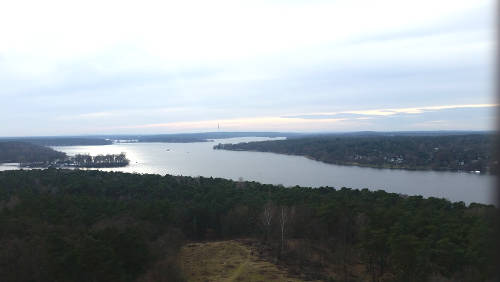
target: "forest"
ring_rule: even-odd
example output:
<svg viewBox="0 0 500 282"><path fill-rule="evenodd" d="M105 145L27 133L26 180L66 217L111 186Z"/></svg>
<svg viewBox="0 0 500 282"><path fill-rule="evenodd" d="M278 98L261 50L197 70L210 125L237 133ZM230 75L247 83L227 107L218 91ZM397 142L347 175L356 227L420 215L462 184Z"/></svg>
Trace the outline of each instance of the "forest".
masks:
<svg viewBox="0 0 500 282"><path fill-rule="evenodd" d="M215 178L131 174L114 172L54 169L42 170L0 171L0 277L5 281L157 281L158 274L166 281L185 281L185 276L179 267L177 259L180 247L187 242L239 238L247 238L259 245L263 253L307 279L333 281L493 281L497 276L493 261L496 249L492 248L497 207L473 203L468 205L443 199L401 195L388 192L325 187L319 188L287 187Z"/></svg>
<svg viewBox="0 0 500 282"><path fill-rule="evenodd" d="M256 151L305 156L315 160L333 164L366 166L380 168L388 168L428 170L478 171L484 173L497 173L498 161L493 158L493 146L495 138L494 134L482 134L442 135L424 135L410 136L398 135L394 136L386 135L331 135L290 138L283 140L253 142L233 144L217 144L213 149L235 150Z"/></svg>
<svg viewBox="0 0 500 282"><path fill-rule="evenodd" d="M56 151L50 148L25 142L7 141L0 141L0 163L49 163L57 160L61 160L66 158L66 154L62 152Z"/></svg>
<svg viewBox="0 0 500 282"><path fill-rule="evenodd" d="M26 142L8 141L0 141L0 163L18 163L22 167L79 167L93 168L118 167L127 166L129 163L125 153L115 154L111 154L92 156L88 154L78 154L74 156L69 156L62 152L54 150L51 148Z"/></svg>

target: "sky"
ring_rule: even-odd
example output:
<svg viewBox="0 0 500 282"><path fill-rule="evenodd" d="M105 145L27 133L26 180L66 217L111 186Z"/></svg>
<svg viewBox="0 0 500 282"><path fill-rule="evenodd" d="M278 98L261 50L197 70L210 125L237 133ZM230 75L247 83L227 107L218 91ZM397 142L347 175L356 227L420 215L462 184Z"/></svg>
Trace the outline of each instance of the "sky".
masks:
<svg viewBox="0 0 500 282"><path fill-rule="evenodd" d="M407 1L395 0L364 1L269 0L235 1L125 1L36 1L0 1L0 136L37 136L107 134L149 134L216 131L219 124L221 131L285 131L304 132L434 130L491 130L495 128L497 102L494 96L495 0L435 0Z"/></svg>

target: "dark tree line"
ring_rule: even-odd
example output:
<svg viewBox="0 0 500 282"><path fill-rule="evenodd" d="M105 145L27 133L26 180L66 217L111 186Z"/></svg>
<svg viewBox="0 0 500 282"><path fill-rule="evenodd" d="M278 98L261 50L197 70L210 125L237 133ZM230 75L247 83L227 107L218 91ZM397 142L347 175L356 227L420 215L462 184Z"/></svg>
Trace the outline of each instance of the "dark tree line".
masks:
<svg viewBox="0 0 500 282"><path fill-rule="evenodd" d="M20 163L20 167L46 167L50 166L63 167L67 166L78 167L96 168L113 167L118 167L127 166L129 163L125 153L115 154L111 154L92 156L88 154L78 154L75 156L67 156L65 153L54 150L51 148L24 142L6 141L8 142L0 142L0 163Z"/></svg>
<svg viewBox="0 0 500 282"><path fill-rule="evenodd" d="M130 162L124 153L92 156L88 154L78 154L75 156L67 156L65 153L54 150L51 148L24 142L5 141L7 142L0 142L0 163L20 163L21 167L44 167L53 166L62 167L66 166L79 167L95 167L99 168L104 167L116 167L127 166Z"/></svg>
<svg viewBox="0 0 500 282"><path fill-rule="evenodd" d="M0 138L0 142L5 141L24 142L42 146L70 146L93 145L107 145L112 144L112 141L108 139L93 137L3 137L5 138Z"/></svg>
<svg viewBox="0 0 500 282"><path fill-rule="evenodd" d="M97 167L95 168L116 167L120 167L129 165L129 161L126 157L126 153L121 153L119 154L111 154L92 156L88 154L78 154L73 157L69 157L68 160L69 164L71 164L77 167L85 167L90 168Z"/></svg>
<svg viewBox="0 0 500 282"><path fill-rule="evenodd" d="M253 142L234 144L220 144L213 147L215 149L257 151L306 156L319 161L336 164L366 166L382 168L449 170L491 172L496 173L499 161L493 158L493 146L495 138L494 134L467 134L469 135L402 136L321 136L272 141Z"/></svg>
<svg viewBox="0 0 500 282"><path fill-rule="evenodd" d="M56 151L50 148L25 142L3 141L0 144L0 163L30 163L34 162L43 163L47 163L52 162L58 160L63 160L66 158L66 154L62 152Z"/></svg>
<svg viewBox="0 0 500 282"><path fill-rule="evenodd" d="M495 268L492 262L495 249L491 247L494 216L498 210L491 205L454 203L442 199L415 196L407 197L381 191L323 188L283 187L252 182L238 182L216 178L147 175L94 171L48 169L42 170L0 172L0 276L3 281L160 281L158 276L170 281L183 281L183 276L177 265L178 251L184 240L198 240L252 237L258 242L261 251L311 279L347 281L426 281L432 279L450 279L454 281L492 281L495 277Z"/></svg>

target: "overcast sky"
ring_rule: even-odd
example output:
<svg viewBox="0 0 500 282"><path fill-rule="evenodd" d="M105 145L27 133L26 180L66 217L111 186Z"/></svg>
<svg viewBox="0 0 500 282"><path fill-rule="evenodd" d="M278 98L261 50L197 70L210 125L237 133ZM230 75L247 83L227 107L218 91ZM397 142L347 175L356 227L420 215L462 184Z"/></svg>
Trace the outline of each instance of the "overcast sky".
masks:
<svg viewBox="0 0 500 282"><path fill-rule="evenodd" d="M300 131L419 130L489 130L494 128L496 100L493 94L495 0L345 1L185 1L29 1L18 0L0 2L0 136L197 132L217 130L217 124L225 131Z"/></svg>

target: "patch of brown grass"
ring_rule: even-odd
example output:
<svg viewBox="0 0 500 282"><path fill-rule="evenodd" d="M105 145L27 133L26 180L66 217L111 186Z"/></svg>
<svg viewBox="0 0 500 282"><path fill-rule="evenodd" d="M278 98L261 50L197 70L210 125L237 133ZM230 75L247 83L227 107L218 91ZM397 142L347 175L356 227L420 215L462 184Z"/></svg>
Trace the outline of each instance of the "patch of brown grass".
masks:
<svg viewBox="0 0 500 282"><path fill-rule="evenodd" d="M186 245L181 249L180 258L180 264L183 272L188 281L288 281L293 282L301 280L289 276L286 270L258 257L257 252L247 245L237 241L230 240L228 241L207 242L199 243L190 243Z"/></svg>

